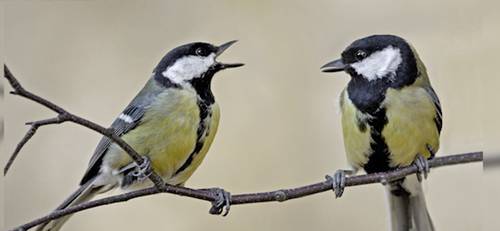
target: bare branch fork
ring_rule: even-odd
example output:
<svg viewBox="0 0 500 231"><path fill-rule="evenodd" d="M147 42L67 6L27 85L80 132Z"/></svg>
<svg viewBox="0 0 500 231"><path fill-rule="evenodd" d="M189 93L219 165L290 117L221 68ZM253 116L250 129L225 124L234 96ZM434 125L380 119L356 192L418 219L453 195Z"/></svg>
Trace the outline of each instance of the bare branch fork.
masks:
<svg viewBox="0 0 500 231"><path fill-rule="evenodd" d="M83 126L93 130L109 138L129 154L137 164L141 164L143 160L141 156L131 147L119 137L114 134L112 130L103 127L97 124L68 112L55 104L28 91L23 88L4 64L4 75L14 90L11 94L22 96L45 106L58 114L58 116L53 118L27 123L31 128L17 146L14 152L8 161L4 171L5 175L22 148L36 132L39 127L52 124L59 124L65 122L72 122ZM211 202L215 201L218 197L208 190L198 190L165 184L159 175L153 172L150 176L150 180L154 182L155 186L148 188L91 201L80 204L63 209L54 211L47 215L13 229L11 230L27 230L38 225L63 216L89 209L110 204L117 203L140 197L161 193L169 193L193 198ZM332 184L328 180L320 182L290 189L284 189L266 192L231 195L230 202L232 205L253 203L258 203L276 201L281 202L327 191L332 189ZM346 182L346 187L376 183L387 183L417 172L417 167L413 165L407 167L401 168L394 171L347 177ZM472 152L463 154L442 157L438 157L429 161L430 168L475 162L479 162L483 160L483 152Z"/></svg>

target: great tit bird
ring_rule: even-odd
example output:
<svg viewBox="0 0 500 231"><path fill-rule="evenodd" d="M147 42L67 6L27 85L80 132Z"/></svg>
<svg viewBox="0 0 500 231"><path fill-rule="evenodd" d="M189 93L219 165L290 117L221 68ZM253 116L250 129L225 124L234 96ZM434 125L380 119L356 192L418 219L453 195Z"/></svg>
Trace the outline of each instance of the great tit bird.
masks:
<svg viewBox="0 0 500 231"><path fill-rule="evenodd" d="M414 163L425 177L429 170L427 160L432 158L439 147L439 138L442 125L442 114L439 100L431 85L425 67L414 48L402 38L392 35L374 35L356 40L343 51L340 59L328 63L321 67L323 72L333 72L344 71L352 77L340 96L341 118L345 148L348 162L354 171L338 170L333 178L333 187L337 197L342 196L346 174L351 174L362 168L368 173L383 172L410 165ZM392 230L435 230L429 215L420 183L420 173L388 184L387 189L391 214L391 222Z"/></svg>
<svg viewBox="0 0 500 231"><path fill-rule="evenodd" d="M144 174L144 170L149 167L163 178L166 183L173 185L183 185L198 167L205 156L215 136L219 122L219 109L211 89L211 81L215 74L224 69L240 67L242 63L226 64L219 62L215 59L236 41L231 41L219 46L201 42L191 43L177 47L166 54L157 65L145 86L111 125L114 132L145 158L146 166L137 166L123 150L109 139L105 137L99 142L81 182L79 189L61 204L57 209L61 209L88 201L97 194L116 188L129 190L153 185ZM52 231L59 230L69 216L39 226L37 230Z"/></svg>

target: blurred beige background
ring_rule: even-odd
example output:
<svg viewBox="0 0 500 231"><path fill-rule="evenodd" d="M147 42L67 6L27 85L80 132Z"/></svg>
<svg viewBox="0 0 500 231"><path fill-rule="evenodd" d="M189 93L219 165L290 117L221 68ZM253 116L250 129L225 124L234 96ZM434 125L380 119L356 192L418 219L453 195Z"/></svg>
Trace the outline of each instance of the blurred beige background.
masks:
<svg viewBox="0 0 500 231"><path fill-rule="evenodd" d="M221 107L221 123L217 137L206 159L187 185L196 188L220 186L234 193L262 191L297 186L322 180L325 174L346 166L340 129L337 98L348 79L347 74L325 74L318 71L321 65L337 57L352 40L375 33L390 33L400 35L411 41L426 64L433 84L441 99L444 112L444 127L439 155L454 154L482 150L494 153L499 151L498 67L500 4L496 1L332 1L225 1L3 1L2 6L3 58L25 87L57 103L70 111L107 126L146 82L152 69L166 52L177 45L194 41L208 41L218 44L234 39L241 40L219 60L245 62L245 68L219 73L213 84L216 97ZM387 221L384 188L378 184L346 189L344 197L335 201L333 193L325 193L287 202L234 206L228 217L208 216L208 203L166 194L152 196L86 211L76 215L67 224L65 230L355 230L387 230ZM10 228L46 214L75 189L100 136L92 131L70 124L42 128L24 149L14 166L3 182L5 227ZM491 170L484 177L481 163L433 170L429 179L425 182L428 204L436 226L440 230L497 230L500 225L497 213L484 212L498 200L500 170ZM7 95L1 108L6 118L6 135L1 147L3 164L27 129L23 122L52 117L53 113L40 106L20 98Z"/></svg>

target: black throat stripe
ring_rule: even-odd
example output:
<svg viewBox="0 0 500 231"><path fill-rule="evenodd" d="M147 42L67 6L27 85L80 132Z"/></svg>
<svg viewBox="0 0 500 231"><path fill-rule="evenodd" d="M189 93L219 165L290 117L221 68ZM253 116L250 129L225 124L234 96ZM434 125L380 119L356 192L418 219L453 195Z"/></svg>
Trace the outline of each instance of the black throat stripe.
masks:
<svg viewBox="0 0 500 231"><path fill-rule="evenodd" d="M382 172L392 169L389 166L390 163L388 147L382 134L382 130L387 123L386 109L380 106L385 99L385 93L388 88L387 80L383 79L369 81L361 76L354 76L349 83L347 88L348 96L357 109L363 113L369 114L371 118L366 120L366 122L371 129L370 135L372 139L372 143L370 145L371 151L368 155L368 162L364 164L363 168L367 173ZM358 124L358 127L362 132L364 123Z"/></svg>

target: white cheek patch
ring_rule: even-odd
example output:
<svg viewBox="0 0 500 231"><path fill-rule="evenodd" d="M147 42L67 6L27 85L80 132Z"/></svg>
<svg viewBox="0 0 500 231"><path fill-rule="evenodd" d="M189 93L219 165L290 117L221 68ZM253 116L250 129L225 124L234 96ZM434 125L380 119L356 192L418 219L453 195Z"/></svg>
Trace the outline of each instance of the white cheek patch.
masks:
<svg viewBox="0 0 500 231"><path fill-rule="evenodd" d="M181 83L188 80L199 77L209 69L215 62L215 54L211 54L207 57L193 56L187 56L179 59L172 65L162 72L162 75L176 83Z"/></svg>
<svg viewBox="0 0 500 231"><path fill-rule="evenodd" d="M400 50L391 46L383 49L383 50L372 53L370 56L358 62L351 64L351 65L357 73L365 78L370 81L381 78L388 77L391 79L395 78L397 69L402 61Z"/></svg>

